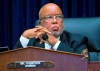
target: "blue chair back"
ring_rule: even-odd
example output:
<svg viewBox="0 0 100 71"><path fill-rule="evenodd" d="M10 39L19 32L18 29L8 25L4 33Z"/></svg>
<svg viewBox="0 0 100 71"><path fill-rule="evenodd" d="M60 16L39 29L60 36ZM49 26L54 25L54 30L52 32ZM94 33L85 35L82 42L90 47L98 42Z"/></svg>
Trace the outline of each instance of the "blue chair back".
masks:
<svg viewBox="0 0 100 71"><path fill-rule="evenodd" d="M92 18L64 18L63 22L64 24L64 30L66 30L72 33L79 34L86 36L89 38L89 43L91 48L87 48L89 49L90 57L90 61L100 61L100 17L96 17Z"/></svg>

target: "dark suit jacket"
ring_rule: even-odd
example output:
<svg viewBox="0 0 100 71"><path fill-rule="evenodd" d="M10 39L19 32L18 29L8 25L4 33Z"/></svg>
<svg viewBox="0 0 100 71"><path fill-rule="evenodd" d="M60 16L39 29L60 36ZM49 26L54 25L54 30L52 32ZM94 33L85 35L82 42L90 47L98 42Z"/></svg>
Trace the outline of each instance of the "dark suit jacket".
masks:
<svg viewBox="0 0 100 71"><path fill-rule="evenodd" d="M83 49L87 48L86 44L88 41L89 40L85 37L78 34L72 34L66 31L65 30L61 36L60 35L60 40L61 42L58 47L57 50L69 52L75 53L79 53L80 54L81 53ZM28 44L28 46L36 46L42 48L46 47L45 46L44 43L40 44L39 43L40 40L38 39L33 38L31 39L30 40ZM20 42L21 41L18 41L15 46L15 48L22 48L22 46Z"/></svg>

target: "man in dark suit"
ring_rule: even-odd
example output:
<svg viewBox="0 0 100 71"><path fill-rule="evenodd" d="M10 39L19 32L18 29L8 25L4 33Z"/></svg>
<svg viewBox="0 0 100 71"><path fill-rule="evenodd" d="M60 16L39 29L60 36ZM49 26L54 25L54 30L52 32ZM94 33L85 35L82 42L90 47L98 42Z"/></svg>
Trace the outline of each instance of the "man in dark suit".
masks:
<svg viewBox="0 0 100 71"><path fill-rule="evenodd" d="M78 54L82 53L83 50L87 48L86 44L87 42L87 38L83 36L76 34L72 34L66 31L64 31L63 26L63 15L61 10L59 6L53 3L49 3L45 5L40 9L39 14L39 25L34 28L26 30L21 36L18 42L16 43L15 48L22 48L22 47L24 48L28 46L36 46L41 48L50 49L69 52L76 53L80 53ZM44 39L43 35L46 34Z"/></svg>

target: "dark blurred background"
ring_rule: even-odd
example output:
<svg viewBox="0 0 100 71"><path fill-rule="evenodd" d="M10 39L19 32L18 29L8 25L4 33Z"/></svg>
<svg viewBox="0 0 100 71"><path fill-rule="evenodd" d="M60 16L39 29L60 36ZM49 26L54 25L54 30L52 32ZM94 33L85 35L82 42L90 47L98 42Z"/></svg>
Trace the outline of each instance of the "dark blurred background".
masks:
<svg viewBox="0 0 100 71"><path fill-rule="evenodd" d="M0 47L5 46L9 46L10 49L13 49L14 46L17 41L22 33L23 33L24 30L34 27L35 23L35 22L38 18L38 13L40 8L45 4L50 2L58 4L61 8L63 12L64 17L67 18L78 18L95 17L100 17L100 0L0 0Z"/></svg>

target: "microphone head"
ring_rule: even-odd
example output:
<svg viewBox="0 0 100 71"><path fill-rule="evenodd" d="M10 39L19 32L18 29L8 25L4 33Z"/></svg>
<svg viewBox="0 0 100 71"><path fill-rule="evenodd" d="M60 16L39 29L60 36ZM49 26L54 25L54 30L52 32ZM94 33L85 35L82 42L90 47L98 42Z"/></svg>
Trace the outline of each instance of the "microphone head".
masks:
<svg viewBox="0 0 100 71"><path fill-rule="evenodd" d="M48 36L45 32L43 35L42 33L42 38L43 40L47 40L48 38Z"/></svg>

